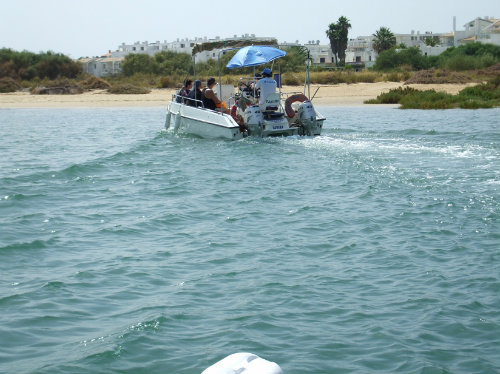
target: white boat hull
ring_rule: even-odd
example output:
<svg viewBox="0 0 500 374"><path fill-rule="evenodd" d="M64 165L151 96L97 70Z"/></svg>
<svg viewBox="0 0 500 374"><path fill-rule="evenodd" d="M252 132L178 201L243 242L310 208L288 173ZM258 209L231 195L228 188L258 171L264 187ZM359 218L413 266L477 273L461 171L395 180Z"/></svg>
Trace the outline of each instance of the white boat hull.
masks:
<svg viewBox="0 0 500 374"><path fill-rule="evenodd" d="M231 140L235 140L242 139L244 135L240 130L239 126L230 115L206 109L198 108L174 102L170 102L167 108L167 119L165 125L166 129L172 128L176 132L196 135L205 138L219 138Z"/></svg>
<svg viewBox="0 0 500 374"><path fill-rule="evenodd" d="M241 128L231 115L171 101L168 106L165 127L179 133L192 134L204 138L216 138L232 140L238 140L248 136L261 137L298 135L303 136L320 136L325 117L315 110L310 102L301 104L294 118L287 117L284 112L272 112L278 115L268 117L264 116L258 105L249 106L244 112L238 112L244 120L245 130Z"/></svg>

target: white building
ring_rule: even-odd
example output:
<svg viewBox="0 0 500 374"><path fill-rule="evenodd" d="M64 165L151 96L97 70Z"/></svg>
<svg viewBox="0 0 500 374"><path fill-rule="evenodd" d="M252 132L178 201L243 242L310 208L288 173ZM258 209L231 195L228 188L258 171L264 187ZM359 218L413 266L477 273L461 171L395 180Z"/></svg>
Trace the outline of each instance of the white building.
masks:
<svg viewBox="0 0 500 374"><path fill-rule="evenodd" d="M440 54L450 47L472 42L491 43L491 44L500 45L500 20L496 19L492 17L478 18L464 25L464 30L456 31L456 19L454 16L453 23L453 32L447 33L435 33L428 31L422 33L412 30L410 34L394 34L396 38L396 45L403 44L408 47L419 47L424 55L432 56L436 56ZM346 52L346 64L357 65L363 65L367 67L373 66L378 54L373 50L373 36L362 36L355 39L349 40ZM434 39L437 44L434 47L426 44L427 39Z"/></svg>
<svg viewBox="0 0 500 374"><path fill-rule="evenodd" d="M456 19L455 16L453 22L454 36L454 44L455 46L472 42L489 43L500 46L500 20L496 18L487 16L483 18L478 17L464 25L464 30L456 30Z"/></svg>
<svg viewBox="0 0 500 374"><path fill-rule="evenodd" d="M449 34L426 32L421 34L420 31L415 32L413 29L409 34L393 34L396 38L396 45L404 45L407 47L419 47L424 55L438 55L451 46L453 46L453 34ZM355 66L362 66L369 67L373 66L378 55L373 46L374 35L370 36L363 36L349 40L346 52L346 63ZM432 46L426 44L427 39L433 39L438 45Z"/></svg>
<svg viewBox="0 0 500 374"><path fill-rule="evenodd" d="M456 30L456 18L453 17L453 32L445 33L435 33L428 31L423 33L412 31L408 34L395 34L397 45L403 44L408 47L419 47L424 55L434 56L440 54L449 47L471 42L491 43L500 46L500 20L492 17L476 18L464 25L464 30ZM132 53L142 53L152 56L159 52L168 51L179 53L185 53L191 55L196 44L208 42L240 41L267 41L275 38L257 37L253 34L244 34L240 36L235 35L231 38L222 39L217 36L213 39L202 37L178 39L172 42L158 41L151 43L147 41L130 44L122 43L117 50L99 58L80 60L84 67L84 71L99 77L115 75L121 71L121 64L125 56ZM348 41L346 53L346 63L356 67L372 67L378 55L373 48L373 35L370 36L361 36ZM334 59L330 45L320 45L320 41L310 41L304 45L309 51L313 64L334 64ZM197 62L205 62L210 59L217 59L221 48L208 51L203 51L196 54L195 58ZM426 44L427 39L432 39L438 44L431 46ZM291 46L300 46L297 40L295 43L282 43Z"/></svg>
<svg viewBox="0 0 500 374"><path fill-rule="evenodd" d="M157 41L151 44L147 41L130 44L122 43L116 51L111 51L104 56L79 60L83 67L83 71L98 77L103 77L115 75L121 72L121 65L125 57L130 54L147 54L153 57L157 52L168 51L179 53L185 53L191 55L195 45L207 42L242 41L260 41L277 40L273 38L256 37L255 34L244 34L240 36L235 35L231 38L222 39L217 36L213 39L197 37L193 39L178 39L172 42L162 41L164 42ZM217 59L219 53L222 49L221 48L208 51L203 51L196 54L194 59L198 62L205 62L211 59Z"/></svg>
<svg viewBox="0 0 500 374"><path fill-rule="evenodd" d="M97 77L108 77L116 75L121 72L121 67L124 57L118 57L102 56L104 57L88 58L77 60L82 64L82 68L85 73L91 74Z"/></svg>
<svg viewBox="0 0 500 374"><path fill-rule="evenodd" d="M318 40L316 43L312 42L308 42L307 44L303 45L309 50L311 59L313 64L330 64L334 62L334 57L330 45L320 45Z"/></svg>
<svg viewBox="0 0 500 374"><path fill-rule="evenodd" d="M376 53L372 45L373 36L362 36L355 39L349 39L346 52L346 58L345 63L354 66L361 66L370 67L374 64L376 57Z"/></svg>
<svg viewBox="0 0 500 374"><path fill-rule="evenodd" d="M197 37L193 39L186 38L182 39L177 39L171 42L163 41L164 42L157 41L153 43L149 43L148 41L140 42L136 42L133 44L128 44L122 43L117 51L110 53L114 57L124 57L129 54L134 53L141 53L153 56L158 52L167 51L171 51L177 53L185 53L191 55L195 45L207 42L217 42L245 40L252 41L260 41L273 39L275 38L256 37L255 34L243 34L240 36L235 35L231 38L227 38L221 39L218 35L214 39L210 39L207 37ZM205 62L212 58L217 58L220 49L215 49L212 51L205 51L197 53L195 57L196 61L201 62Z"/></svg>
<svg viewBox="0 0 500 374"><path fill-rule="evenodd" d="M113 57L124 57L130 54L147 54L153 57L157 52L170 51L178 53L184 53L191 54L192 49L196 43L207 41L207 37L204 38L186 39L177 39L176 41L168 42L166 40L162 42L158 41L151 43L147 41L141 42L137 42L130 44L122 43L119 47L119 49L111 53Z"/></svg>

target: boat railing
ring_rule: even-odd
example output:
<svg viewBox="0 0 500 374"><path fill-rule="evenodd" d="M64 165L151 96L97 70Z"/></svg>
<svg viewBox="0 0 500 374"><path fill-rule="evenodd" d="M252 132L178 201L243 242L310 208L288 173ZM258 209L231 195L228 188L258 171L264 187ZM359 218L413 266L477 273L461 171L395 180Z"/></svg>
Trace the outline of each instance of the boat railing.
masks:
<svg viewBox="0 0 500 374"><path fill-rule="evenodd" d="M202 100L195 99L186 97L187 96L180 95L176 93L172 95L172 101L173 101L180 104L188 105L196 107L200 107L204 108L204 105ZM188 104L188 102L193 102L201 104L199 105L192 105Z"/></svg>

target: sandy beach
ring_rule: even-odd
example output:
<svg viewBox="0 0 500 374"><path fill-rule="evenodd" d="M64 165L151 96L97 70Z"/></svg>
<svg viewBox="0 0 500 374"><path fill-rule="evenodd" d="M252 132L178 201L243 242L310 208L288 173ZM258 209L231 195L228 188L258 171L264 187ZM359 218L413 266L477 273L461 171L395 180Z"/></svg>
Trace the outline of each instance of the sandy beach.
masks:
<svg viewBox="0 0 500 374"><path fill-rule="evenodd" d="M166 106L175 90L171 89L153 89L151 93L139 95L124 95L110 94L103 90L96 90L74 95L32 95L27 92L4 93L0 95L0 108L62 108L85 107L161 107ZM365 100L371 99L391 89L403 86L402 82L380 82L376 83L364 83L329 85L311 85L310 92L314 103L318 105L339 106L362 106ZM430 89L456 94L464 88L473 84L413 84L409 87L423 90ZM303 86L283 86L282 92L303 92Z"/></svg>

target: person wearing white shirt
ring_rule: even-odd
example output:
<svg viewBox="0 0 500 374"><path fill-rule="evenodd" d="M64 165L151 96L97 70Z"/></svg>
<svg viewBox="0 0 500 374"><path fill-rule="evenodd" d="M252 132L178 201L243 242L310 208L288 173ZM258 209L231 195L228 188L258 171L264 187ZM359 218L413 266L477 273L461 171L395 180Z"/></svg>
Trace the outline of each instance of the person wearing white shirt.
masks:
<svg viewBox="0 0 500 374"><path fill-rule="evenodd" d="M272 78L272 72L270 68L265 68L261 73L264 78L261 79L256 83L255 88L260 90L260 97L259 104L264 104L265 100L268 95L276 92L277 82Z"/></svg>

